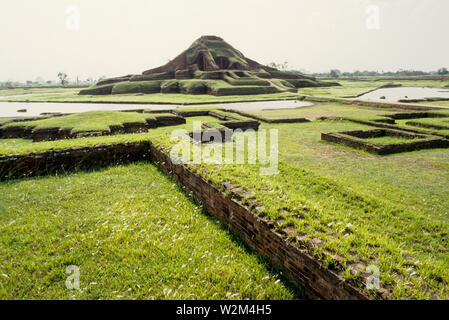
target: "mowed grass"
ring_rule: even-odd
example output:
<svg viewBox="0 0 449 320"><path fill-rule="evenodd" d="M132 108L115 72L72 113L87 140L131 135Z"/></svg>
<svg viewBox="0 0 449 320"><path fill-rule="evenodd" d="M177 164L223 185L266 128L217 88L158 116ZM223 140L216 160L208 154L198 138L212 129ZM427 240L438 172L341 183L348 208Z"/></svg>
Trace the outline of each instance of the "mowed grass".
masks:
<svg viewBox="0 0 449 320"><path fill-rule="evenodd" d="M151 163L136 163L96 171L4 182L0 184L0 299L291 299L300 297L298 291L293 291L285 286L277 273L269 271L265 262L247 250L222 224L208 214L185 194L180 187L160 172ZM80 290L70 290L66 288L66 280L72 273L66 274L67 266L79 266L80 276Z"/></svg>

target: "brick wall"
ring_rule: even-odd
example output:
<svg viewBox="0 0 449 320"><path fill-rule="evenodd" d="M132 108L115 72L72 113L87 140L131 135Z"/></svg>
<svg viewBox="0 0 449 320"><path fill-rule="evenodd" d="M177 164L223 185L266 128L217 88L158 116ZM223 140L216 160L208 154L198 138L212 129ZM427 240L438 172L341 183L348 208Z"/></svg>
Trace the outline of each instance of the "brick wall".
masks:
<svg viewBox="0 0 449 320"><path fill-rule="evenodd" d="M60 150L53 150L40 153L34 153L23 155L12 155L0 157L0 180L40 175L49 174L54 172L69 171L76 169L84 169L98 166L102 167L114 164L126 163L141 160L150 159L149 148L149 142L137 142L133 143L121 143L109 145L101 145L93 147L72 148Z"/></svg>
<svg viewBox="0 0 449 320"><path fill-rule="evenodd" d="M292 282L303 287L310 298L317 299L367 299L366 295L355 286L347 282L336 273L323 266L321 262L312 256L304 249L293 241L289 240L273 228L273 223L264 218L260 217L254 212L249 209L239 200L233 197L227 191L226 195L215 185L181 164L174 164L167 153L157 147L150 145L151 156L163 171L171 176L188 190L192 192L193 196L205 206L209 212L228 225L232 231L241 236L251 248L263 256L271 263L281 270L286 278Z"/></svg>

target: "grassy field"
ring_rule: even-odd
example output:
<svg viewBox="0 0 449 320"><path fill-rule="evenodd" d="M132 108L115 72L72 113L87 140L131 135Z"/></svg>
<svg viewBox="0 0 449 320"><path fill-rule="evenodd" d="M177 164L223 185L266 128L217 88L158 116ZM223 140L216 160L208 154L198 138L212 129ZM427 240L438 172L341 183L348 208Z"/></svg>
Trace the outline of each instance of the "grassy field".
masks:
<svg viewBox="0 0 449 320"><path fill-rule="evenodd" d="M265 262L247 250L225 227L186 196L180 187L156 169L154 165L145 162L95 171L0 183L0 299L292 299L301 297L300 293L285 286L277 274L269 270ZM68 290L65 285L67 277L66 268L71 265L79 266L80 275L80 290Z"/></svg>
<svg viewBox="0 0 449 320"><path fill-rule="evenodd" d="M315 121L306 123L284 124L262 124L261 129L279 129L279 174L272 176L259 176L259 170L263 165L228 165L206 164L194 165L201 174L218 184L230 181L246 190L253 190L258 204L264 208L262 213L274 219L283 218L283 225L295 226L294 236L320 244L311 252L327 266L351 281L357 281L357 276L351 271L354 265L373 265L379 268L381 285L391 292L391 298L403 299L410 298L449 298L449 264L448 239L449 199L444 191L449 189L449 149L435 149L384 156L378 156L350 148L321 141L321 133L369 129L373 127L346 121ZM209 117L187 118L187 125L159 128L147 133L60 141L56 144L49 142L33 143L24 139L0 140L0 154L18 153L87 144L91 145L110 142L148 140L169 147L177 142L170 140L169 135L174 128L191 128L194 120L210 121ZM322 116L376 117L392 111L333 104L324 104L306 108L278 111L293 117L307 117L312 119Z"/></svg>

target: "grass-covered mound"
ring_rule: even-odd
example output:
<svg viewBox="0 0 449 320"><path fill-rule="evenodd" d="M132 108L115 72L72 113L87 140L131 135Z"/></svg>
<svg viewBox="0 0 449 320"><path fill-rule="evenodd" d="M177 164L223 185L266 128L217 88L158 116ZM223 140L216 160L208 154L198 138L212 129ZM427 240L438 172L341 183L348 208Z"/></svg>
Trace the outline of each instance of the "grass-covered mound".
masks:
<svg viewBox="0 0 449 320"><path fill-rule="evenodd" d="M307 87L330 86L339 84L321 82L312 77L308 77L297 73L280 71L271 67L265 66L245 57L242 53L234 48L219 37L211 36L204 36L195 41L189 48L165 65L157 68L145 71L140 75L130 75L102 80L93 87L80 91L80 95L139 93L171 93L200 94L231 95L268 94L278 92L278 87L282 90L290 90L294 88ZM233 87L245 87L234 89L208 90L211 86L197 82L189 86L174 80L190 80L188 79L211 80L221 80ZM278 86L273 87L269 79L286 79L287 82L278 82ZM156 83L146 84L147 81L161 81L159 89ZM113 89L100 87L104 85L112 85L117 84Z"/></svg>
<svg viewBox="0 0 449 320"><path fill-rule="evenodd" d="M292 299L300 297L278 280L279 275L268 270L266 263L257 256L248 252L241 242L233 237L222 224L210 216L187 196L180 187L160 172L153 164L137 163L129 165L113 167L97 171L14 181L1 183L0 201L2 208L0 219L0 299L252 299ZM66 288L66 279L71 275L66 273L67 266L78 266L80 273L80 290L70 290Z"/></svg>

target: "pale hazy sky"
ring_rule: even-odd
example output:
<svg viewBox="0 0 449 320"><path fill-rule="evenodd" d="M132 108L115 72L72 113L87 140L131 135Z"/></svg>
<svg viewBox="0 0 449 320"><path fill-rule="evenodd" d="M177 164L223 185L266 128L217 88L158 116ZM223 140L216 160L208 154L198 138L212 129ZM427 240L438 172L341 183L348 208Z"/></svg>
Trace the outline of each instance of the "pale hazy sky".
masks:
<svg viewBox="0 0 449 320"><path fill-rule="evenodd" d="M336 68L347 71L362 70L384 70L411 69L434 70L443 66L449 67L448 17L449 1L445 0L219 0L20 0L9 1L1 0L0 8L0 81L13 80L33 80L40 76L46 79L55 79L58 71L65 71L72 80L78 75L82 80L88 77L115 76L136 73L159 66L183 51L196 39L202 35L218 35L249 57L261 63L288 61L290 68L321 72Z"/></svg>

